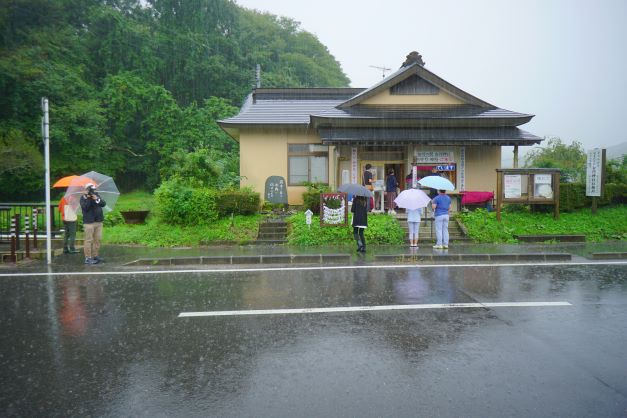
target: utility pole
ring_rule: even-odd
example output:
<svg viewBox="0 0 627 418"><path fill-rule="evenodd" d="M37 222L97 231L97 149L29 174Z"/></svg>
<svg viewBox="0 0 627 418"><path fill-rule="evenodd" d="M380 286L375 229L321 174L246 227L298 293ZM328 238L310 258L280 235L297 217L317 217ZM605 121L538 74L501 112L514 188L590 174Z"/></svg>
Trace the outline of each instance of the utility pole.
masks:
<svg viewBox="0 0 627 418"><path fill-rule="evenodd" d="M385 72L387 71L391 71L391 68L389 68L377 66L370 65L369 67L371 67L382 71L382 78L385 78Z"/></svg>
<svg viewBox="0 0 627 418"><path fill-rule="evenodd" d="M43 113L42 122L42 134L44 143L45 159L45 185L46 207L46 237L47 259L47 264L50 265L52 260L51 249L51 219L50 196L50 162L49 139L49 122L48 99L42 96L41 105Z"/></svg>

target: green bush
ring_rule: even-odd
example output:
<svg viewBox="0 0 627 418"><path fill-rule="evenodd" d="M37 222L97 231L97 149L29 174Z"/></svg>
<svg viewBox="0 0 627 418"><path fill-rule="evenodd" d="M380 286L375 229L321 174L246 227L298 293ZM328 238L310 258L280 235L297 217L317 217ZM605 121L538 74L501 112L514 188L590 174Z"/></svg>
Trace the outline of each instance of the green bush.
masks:
<svg viewBox="0 0 627 418"><path fill-rule="evenodd" d="M565 212L571 212L576 209L589 205L589 201L585 194L585 184L581 183L560 183L560 192L559 196L560 200L560 211Z"/></svg>
<svg viewBox="0 0 627 418"><path fill-rule="evenodd" d="M565 212L571 212L577 209L587 207L591 207L592 202L591 198L586 196L586 185L583 183L560 183L560 211ZM598 206L603 206L615 204L619 204L627 202L627 184L617 184L607 183L604 187L604 191L598 202Z"/></svg>
<svg viewBox="0 0 627 418"><path fill-rule="evenodd" d="M609 183L605 185L604 191L599 203L601 205L622 204L627 203L627 184L622 183L616 184Z"/></svg>
<svg viewBox="0 0 627 418"><path fill-rule="evenodd" d="M313 216L311 227L307 227L304 213L300 212L286 219L290 226L290 232L288 238L289 243L293 245L326 245L349 244L354 242L353 231L351 225L343 226L334 226L320 227L319 216ZM381 214L368 216L368 227L365 232L365 237L367 244L402 244L406 235L396 219L390 216Z"/></svg>
<svg viewBox="0 0 627 418"><path fill-rule="evenodd" d="M181 225L193 225L206 224L216 220L218 217L218 212L216 206L216 200L217 192L211 189L190 187L174 179L163 182L155 192L156 205L162 222L170 224Z"/></svg>
<svg viewBox="0 0 627 418"><path fill-rule="evenodd" d="M623 205L601 207L596 215L591 215L590 208L581 209L568 213L561 214L559 219L554 219L552 213L503 213L501 222L496 221L496 212L489 213L482 209L460 214L460 218L468 231L470 237L477 242L492 243L517 242L513 235L524 234L584 234L587 241L599 241L611 239L627 240L627 206Z"/></svg>
<svg viewBox="0 0 627 418"><path fill-rule="evenodd" d="M216 196L216 203L218 214L221 217L230 216L231 214L238 215L248 215L256 213L259 209L260 205L260 197L259 193L254 192L250 189L246 188L241 190L229 190L218 192Z"/></svg>
<svg viewBox="0 0 627 418"><path fill-rule="evenodd" d="M320 194L328 192L331 190L327 184L315 183L304 183L305 186L307 186L307 190L303 194L303 198L304 204L303 206L304 210L310 209L314 214L319 214L320 210Z"/></svg>

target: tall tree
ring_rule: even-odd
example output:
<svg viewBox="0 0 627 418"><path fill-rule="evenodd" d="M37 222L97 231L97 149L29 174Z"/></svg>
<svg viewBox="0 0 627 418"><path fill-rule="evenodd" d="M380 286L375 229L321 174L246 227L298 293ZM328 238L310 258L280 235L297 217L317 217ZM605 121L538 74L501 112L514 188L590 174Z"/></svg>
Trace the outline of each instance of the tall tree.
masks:
<svg viewBox="0 0 627 418"><path fill-rule="evenodd" d="M548 140L547 146L529 151L526 156L526 167L549 168L557 168L561 169L561 176L564 181L572 182L583 181L585 177L585 173L586 155L580 142L574 141L569 145L563 143L561 139L557 137L553 137Z"/></svg>

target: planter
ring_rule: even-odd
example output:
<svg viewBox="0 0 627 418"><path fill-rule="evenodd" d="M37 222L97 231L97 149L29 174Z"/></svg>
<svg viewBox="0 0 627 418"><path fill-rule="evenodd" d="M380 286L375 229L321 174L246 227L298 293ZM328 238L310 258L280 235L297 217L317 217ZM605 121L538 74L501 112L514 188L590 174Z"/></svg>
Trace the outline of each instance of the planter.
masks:
<svg viewBox="0 0 627 418"><path fill-rule="evenodd" d="M145 223L145 220L150 211L148 210L144 210L142 211L122 211L120 212L124 219L125 223L130 224L141 224Z"/></svg>

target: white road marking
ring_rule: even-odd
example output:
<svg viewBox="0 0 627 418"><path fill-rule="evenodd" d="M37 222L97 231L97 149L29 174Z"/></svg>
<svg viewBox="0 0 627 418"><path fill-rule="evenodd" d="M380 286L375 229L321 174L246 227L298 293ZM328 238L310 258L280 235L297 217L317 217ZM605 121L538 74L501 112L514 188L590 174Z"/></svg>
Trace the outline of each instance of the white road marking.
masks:
<svg viewBox="0 0 627 418"><path fill-rule="evenodd" d="M406 269L410 268L431 269L444 267L449 268L492 267L515 267L542 266L572 266L627 265L627 261L600 261L596 262L560 262L508 263L458 264L404 264L382 265L358 265L283 267L246 268L198 269L147 270L135 271L131 270L121 271L79 271L64 272L60 271L28 273L0 273L0 277L37 277L60 276L72 276L133 275L168 274L193 273L231 273L254 272L309 271L341 270L378 269Z"/></svg>
<svg viewBox="0 0 627 418"><path fill-rule="evenodd" d="M508 302L486 303L460 303L438 304L426 304L392 305L335 307L319 308L285 309L251 310L227 311L181 312L177 317L204 317L227 316L264 315L279 315L294 314L317 313L352 312L377 311L404 310L433 309L485 308L518 307L537 307L560 306L573 306L568 302L563 301L559 302Z"/></svg>

